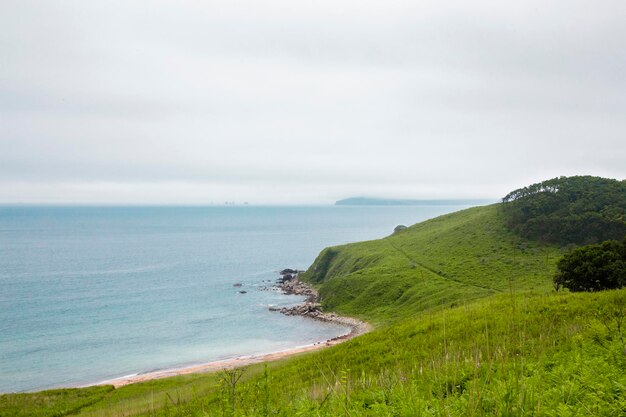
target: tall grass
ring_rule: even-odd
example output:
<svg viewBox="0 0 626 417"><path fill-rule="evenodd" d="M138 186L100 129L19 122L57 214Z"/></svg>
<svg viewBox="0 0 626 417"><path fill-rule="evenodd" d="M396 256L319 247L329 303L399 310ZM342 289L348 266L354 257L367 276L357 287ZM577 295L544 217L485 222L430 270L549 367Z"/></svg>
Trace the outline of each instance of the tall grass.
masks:
<svg viewBox="0 0 626 417"><path fill-rule="evenodd" d="M607 323L593 311L613 311L626 301L626 290L592 294L503 294L488 299L428 313L396 323L330 349L278 362L244 368L235 385L231 384L231 374L196 376L206 390L192 390L156 410L139 411L137 405L144 397L123 396L125 390L138 390L139 386L122 388L112 393L108 404L102 403L84 409L77 415L90 416L110 415L183 416L445 416L625 415L626 411L626 356L614 321Z"/></svg>

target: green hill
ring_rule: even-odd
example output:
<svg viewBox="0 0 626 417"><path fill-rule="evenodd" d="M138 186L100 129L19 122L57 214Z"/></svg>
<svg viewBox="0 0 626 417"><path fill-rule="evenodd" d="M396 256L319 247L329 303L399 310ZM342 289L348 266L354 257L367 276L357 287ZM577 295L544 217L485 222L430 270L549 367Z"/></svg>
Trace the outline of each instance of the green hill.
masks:
<svg viewBox="0 0 626 417"><path fill-rule="evenodd" d="M403 318L429 309L453 306L460 301L466 301L508 291L531 290L546 291L551 288L551 279L555 272L555 262L562 253L555 247L522 239L507 229L501 205L473 208L442 216L410 227L384 239L328 248L321 252L310 269L304 275L302 279L319 286L324 308L374 321Z"/></svg>
<svg viewBox="0 0 626 417"><path fill-rule="evenodd" d="M564 251L557 245L527 239L509 228L507 213L501 204L468 209L420 223L382 239L324 249L302 278L319 288L324 308L365 319L376 325L372 332L331 348L276 362L251 366L239 371L183 376L137 384L117 389L58 390L39 393L0 396L0 416L265 416L479 416L488 415L523 416L626 415L626 290L586 293L555 292L552 285L556 262Z"/></svg>

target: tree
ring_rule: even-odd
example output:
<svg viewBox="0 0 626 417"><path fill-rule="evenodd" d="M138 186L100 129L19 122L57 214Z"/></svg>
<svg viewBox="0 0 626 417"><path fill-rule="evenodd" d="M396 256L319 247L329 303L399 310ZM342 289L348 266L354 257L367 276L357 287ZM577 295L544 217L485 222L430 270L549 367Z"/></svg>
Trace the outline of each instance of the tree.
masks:
<svg viewBox="0 0 626 417"><path fill-rule="evenodd" d="M598 291L626 287L626 238L621 241L612 240L597 244L580 247L565 255L557 264L558 271L554 279L556 289L563 287L575 292L582 291Z"/></svg>
<svg viewBox="0 0 626 417"><path fill-rule="evenodd" d="M512 231L524 238L559 244L565 246L572 244L592 244L611 239L622 239L626 233L626 181L587 176L576 176L572 177L559 177L513 191L502 199L507 224Z"/></svg>

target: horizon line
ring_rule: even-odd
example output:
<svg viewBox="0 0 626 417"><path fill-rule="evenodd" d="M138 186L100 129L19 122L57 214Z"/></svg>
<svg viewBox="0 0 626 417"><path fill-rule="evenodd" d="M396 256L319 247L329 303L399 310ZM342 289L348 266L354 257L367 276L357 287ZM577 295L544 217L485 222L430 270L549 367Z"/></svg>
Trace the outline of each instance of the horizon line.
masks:
<svg viewBox="0 0 626 417"><path fill-rule="evenodd" d="M348 204L336 204L344 199L328 203L255 203L249 202L195 203L140 203L112 202L0 202L0 207L173 207L237 207L369 207L412 207L419 206L419 204L356 204L352 205ZM417 202L443 202L439 205L468 205L462 202L473 203L482 203L489 204L499 202L501 199L483 198L464 199L460 198L458 199L439 199L409 200ZM395 199L379 199L382 200L397 200Z"/></svg>

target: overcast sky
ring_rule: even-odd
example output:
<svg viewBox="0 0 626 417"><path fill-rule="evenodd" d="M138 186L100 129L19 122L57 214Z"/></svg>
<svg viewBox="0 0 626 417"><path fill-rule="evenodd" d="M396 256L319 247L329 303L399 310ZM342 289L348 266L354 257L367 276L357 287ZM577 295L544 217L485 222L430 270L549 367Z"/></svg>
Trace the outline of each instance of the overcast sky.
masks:
<svg viewBox="0 0 626 417"><path fill-rule="evenodd" d="M58 203L205 204L227 200L255 203L330 203L336 199L358 195L405 198L498 198L517 187L561 175L596 175L622 179L626 177L626 4L623 0L407 1L274 0L170 1L1 0L0 7L0 203Z"/></svg>

